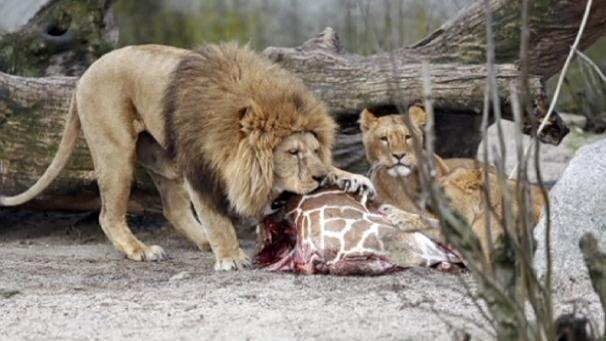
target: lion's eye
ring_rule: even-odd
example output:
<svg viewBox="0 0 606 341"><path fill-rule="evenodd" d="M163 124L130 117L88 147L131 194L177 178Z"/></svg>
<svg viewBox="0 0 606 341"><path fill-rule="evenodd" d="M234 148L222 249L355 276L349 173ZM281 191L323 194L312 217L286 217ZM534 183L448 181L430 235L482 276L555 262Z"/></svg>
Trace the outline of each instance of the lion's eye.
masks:
<svg viewBox="0 0 606 341"><path fill-rule="evenodd" d="M315 148L317 149L313 149L315 150L313 151L315 154L319 154L319 148Z"/></svg>
<svg viewBox="0 0 606 341"><path fill-rule="evenodd" d="M288 153L292 155L296 155L300 152L299 151L298 149L292 149L288 150Z"/></svg>
<svg viewBox="0 0 606 341"><path fill-rule="evenodd" d="M388 141L388 140L387 136L381 136L380 139L382 142L387 143Z"/></svg>
<svg viewBox="0 0 606 341"><path fill-rule="evenodd" d="M410 135L406 135L405 137L406 141L408 141L412 139L412 136Z"/></svg>

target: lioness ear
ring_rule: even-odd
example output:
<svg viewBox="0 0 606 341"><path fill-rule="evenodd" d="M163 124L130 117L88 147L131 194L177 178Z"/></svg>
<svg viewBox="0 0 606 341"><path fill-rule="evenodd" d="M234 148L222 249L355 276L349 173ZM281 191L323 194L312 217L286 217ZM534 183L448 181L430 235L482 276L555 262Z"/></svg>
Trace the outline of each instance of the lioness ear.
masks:
<svg viewBox="0 0 606 341"><path fill-rule="evenodd" d="M409 108L409 117L411 121L414 125L420 129L423 129L427 122L427 114L421 106L413 105Z"/></svg>
<svg viewBox="0 0 606 341"><path fill-rule="evenodd" d="M367 131L371 128L377 123L378 119L372 112L367 109L365 109L361 112L359 120L360 128L363 132Z"/></svg>

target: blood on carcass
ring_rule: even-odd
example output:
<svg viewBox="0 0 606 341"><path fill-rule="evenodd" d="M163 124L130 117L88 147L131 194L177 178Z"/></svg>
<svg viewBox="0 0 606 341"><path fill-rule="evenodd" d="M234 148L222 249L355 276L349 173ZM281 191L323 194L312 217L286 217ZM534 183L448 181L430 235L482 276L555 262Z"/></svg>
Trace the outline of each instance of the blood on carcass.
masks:
<svg viewBox="0 0 606 341"><path fill-rule="evenodd" d="M281 212L265 217L262 225L263 235L263 246L256 258L256 263L263 268L275 271L288 271L309 274L362 275L379 275L398 271L415 266L426 266L450 269L452 263L460 263L459 259L448 249L420 232L411 232L394 225L376 208L370 207L354 196L334 188L325 188L306 195L293 195L286 203Z"/></svg>

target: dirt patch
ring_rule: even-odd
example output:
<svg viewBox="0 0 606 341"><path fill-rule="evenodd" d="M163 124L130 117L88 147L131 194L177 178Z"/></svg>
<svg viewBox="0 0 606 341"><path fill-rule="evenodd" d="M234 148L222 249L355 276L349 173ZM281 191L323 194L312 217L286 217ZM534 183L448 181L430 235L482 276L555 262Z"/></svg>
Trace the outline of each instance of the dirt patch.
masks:
<svg viewBox="0 0 606 341"><path fill-rule="evenodd" d="M162 220L157 218L133 224L141 240L164 246L172 257L167 262L139 263L127 260L106 241L94 218L89 215L50 214L3 210L0 215L0 290L14 291L10 297L0 299L0 326L0 338L17 339L98 339L120 338L157 340L170 338L183 339L320 339L450 339L454 329L446 324L449 320L455 328L481 333L473 323L485 324L460 286L460 280L469 281L469 275L455 275L428 269L417 269L375 278L319 276L299 276L252 270L229 273L217 273L212 270L213 258L210 253L196 250L192 244L167 228ZM254 252L254 242L247 230L242 244L250 255ZM470 318L473 322L466 322L453 314Z"/></svg>
<svg viewBox="0 0 606 341"><path fill-rule="evenodd" d="M169 261L154 263L138 263L126 259L107 242L96 222L96 216L88 214L35 213L0 209L0 293L10 293L0 296L0 339L144 339L149 340L180 339L234 339L238 340L309 339L387 340L396 339L420 339L451 340L455 334L467 332L480 339L489 339L490 334L482 330L489 326L466 293L463 282L471 284L470 275L444 273L430 269L413 269L381 277L300 276L255 270L226 273L212 271L214 260L211 253L199 251L188 241L173 232L160 217L130 219L141 240L163 246L172 255ZM566 300L557 311L569 311L571 302L593 305L597 302L583 302L578 292L562 292L557 295ZM244 249L252 255L255 246L251 231L247 229L242 232Z"/></svg>

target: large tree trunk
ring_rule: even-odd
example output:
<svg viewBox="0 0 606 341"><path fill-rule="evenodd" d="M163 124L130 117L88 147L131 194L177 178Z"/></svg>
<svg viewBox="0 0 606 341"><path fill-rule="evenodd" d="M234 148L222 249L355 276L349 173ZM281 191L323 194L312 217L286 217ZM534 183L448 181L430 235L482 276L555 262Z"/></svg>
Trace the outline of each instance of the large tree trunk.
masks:
<svg viewBox="0 0 606 341"><path fill-rule="evenodd" d="M366 57L345 53L339 45L337 35L330 28L297 48L268 48L264 52L268 57L302 78L306 84L326 102L342 127L335 151L337 165L360 172L366 165L359 131L356 126L357 115L366 105L395 111L395 106L422 98L421 60L428 60L431 64L432 97L437 108L437 150L447 156L474 156L479 140L480 115L483 105L486 72L483 47L484 28L482 6L478 4L469 8L454 21L435 32L422 42L396 51ZM0 193L16 193L34 182L50 162L59 141L72 87L76 78L23 78L0 73ZM40 199L58 206L71 206L55 198L62 193L65 198L88 187L94 193L94 176L86 148L81 142L73 160L63 174ZM499 87L500 104L505 116L510 118L509 97L510 86L517 83L519 73L515 64L500 64L495 66ZM542 56L553 50L566 50L574 36L561 33L577 26L580 19L573 15L559 16L561 38L547 46L536 43L532 45L531 55ZM491 0L497 24L510 27L511 32L517 32L518 1ZM541 76L547 76L546 70L561 62L546 57L544 65L540 59L534 59L531 72L541 74L530 78L530 97L539 98L544 94ZM606 27L593 23L594 17L604 16L605 6L601 6L606 0L596 0L587 36L594 37L603 34ZM517 41L498 46L497 53L502 56L499 61L516 63L519 38L508 38ZM555 8L568 8L576 14L579 4L565 0L542 0ZM543 23L533 15L533 32L549 33L552 21L547 20ZM139 175L135 190L149 191L152 187L144 176ZM553 140L559 141L565 133L564 128L550 130ZM94 201L83 206L89 208L98 204ZM463 50L466 45L473 46L469 51ZM474 36L477 43L470 43Z"/></svg>

